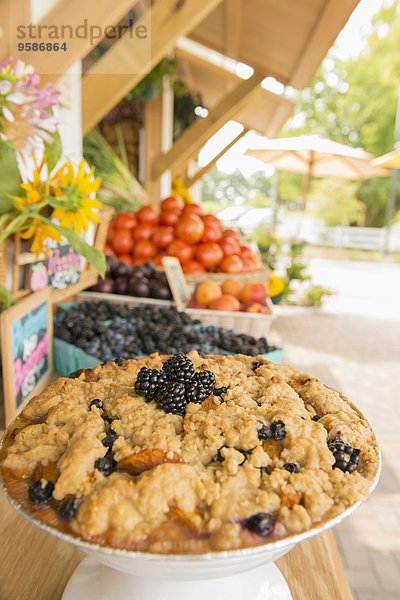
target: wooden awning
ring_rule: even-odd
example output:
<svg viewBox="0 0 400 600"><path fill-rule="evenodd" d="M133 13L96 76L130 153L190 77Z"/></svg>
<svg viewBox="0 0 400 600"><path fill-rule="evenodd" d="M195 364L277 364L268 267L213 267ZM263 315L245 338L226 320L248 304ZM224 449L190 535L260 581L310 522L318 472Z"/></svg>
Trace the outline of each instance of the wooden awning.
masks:
<svg viewBox="0 0 400 600"><path fill-rule="evenodd" d="M287 85L302 89L310 83L316 70L360 0L224 0L189 34L189 38L220 53L251 66Z"/></svg>
<svg viewBox="0 0 400 600"><path fill-rule="evenodd" d="M183 72L185 80L193 92L199 92L205 107L209 110L213 109L222 98L229 95L242 79L230 71L207 61L177 47L175 51L180 63L180 67ZM259 86L258 90L246 106L234 115L233 119L243 124L246 129L252 129L268 137L275 137L294 109L294 102L286 97L271 92Z"/></svg>

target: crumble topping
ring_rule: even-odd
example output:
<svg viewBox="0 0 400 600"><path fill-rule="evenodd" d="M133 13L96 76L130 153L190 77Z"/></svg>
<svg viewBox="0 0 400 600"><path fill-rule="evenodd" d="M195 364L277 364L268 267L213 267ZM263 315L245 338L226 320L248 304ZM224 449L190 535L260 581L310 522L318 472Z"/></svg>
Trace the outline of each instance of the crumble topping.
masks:
<svg viewBox="0 0 400 600"><path fill-rule="evenodd" d="M168 366L168 377L180 378L180 387L196 373L200 385L214 385L214 392L201 401L185 403L181 396L174 415L174 398L150 400L134 391L141 368L161 370L168 357L155 354L146 358L102 365L58 380L29 402L22 414L23 425L8 431L6 454L0 465L10 493L44 520L52 514L52 523L87 540L116 547L156 552L197 552L232 549L261 544L304 531L339 514L351 505L367 497L378 467L377 443L368 422L344 396L310 376L287 365L276 365L259 356L202 356L193 351L177 365Z"/></svg>

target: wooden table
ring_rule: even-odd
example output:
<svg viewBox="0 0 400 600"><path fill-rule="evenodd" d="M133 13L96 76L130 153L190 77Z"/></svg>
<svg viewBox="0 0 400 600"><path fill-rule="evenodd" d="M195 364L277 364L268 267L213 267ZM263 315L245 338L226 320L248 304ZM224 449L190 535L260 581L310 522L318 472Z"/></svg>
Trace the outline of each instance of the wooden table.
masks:
<svg viewBox="0 0 400 600"><path fill-rule="evenodd" d="M57 539L32 525L16 512L0 491L0 600L59 600L68 580L84 555L73 546ZM332 534L327 532L298 545L289 553L276 562L289 585L294 600L353 600L351 595Z"/></svg>

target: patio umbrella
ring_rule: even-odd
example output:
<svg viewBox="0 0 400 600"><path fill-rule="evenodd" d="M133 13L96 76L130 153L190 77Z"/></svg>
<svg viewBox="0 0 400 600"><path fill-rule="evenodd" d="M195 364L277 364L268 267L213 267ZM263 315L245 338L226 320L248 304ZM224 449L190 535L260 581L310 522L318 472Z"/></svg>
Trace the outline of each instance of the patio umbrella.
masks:
<svg viewBox="0 0 400 600"><path fill-rule="evenodd" d="M391 152L376 158L371 161L372 166L376 166L390 168L400 168L400 148Z"/></svg>
<svg viewBox="0 0 400 600"><path fill-rule="evenodd" d="M353 148L316 135L304 135L290 138L265 139L258 148L248 149L245 154L252 157L273 165L276 169L305 174L303 182L301 211L305 208L311 177L336 177L355 180L361 180L379 176L388 176L389 172L385 169L371 164L373 156L359 148Z"/></svg>
<svg viewBox="0 0 400 600"><path fill-rule="evenodd" d="M385 222L385 234L383 240L382 250L385 255L389 253L390 240L389 242L391 224L395 211L398 182L398 169L400 169L400 148L396 148L396 149L371 161L372 166L376 166L385 167L393 169L392 174L391 184L386 211ZM400 125L400 92L399 92L398 115L396 119ZM400 136L400 127L396 126L396 132L398 128L399 130L396 136L397 138Z"/></svg>

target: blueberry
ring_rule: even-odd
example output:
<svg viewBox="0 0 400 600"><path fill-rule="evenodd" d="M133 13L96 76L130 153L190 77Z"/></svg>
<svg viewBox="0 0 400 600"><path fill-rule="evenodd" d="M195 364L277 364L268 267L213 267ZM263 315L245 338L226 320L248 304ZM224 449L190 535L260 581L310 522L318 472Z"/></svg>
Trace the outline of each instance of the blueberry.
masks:
<svg viewBox="0 0 400 600"><path fill-rule="evenodd" d="M93 466L105 475L104 476L108 477L115 470L116 462L111 451L107 455L96 460Z"/></svg>
<svg viewBox="0 0 400 600"><path fill-rule="evenodd" d="M46 502L52 497L52 493L54 489L54 484L50 481L43 479L41 479L34 482L29 488L28 492L30 500L35 503L39 503Z"/></svg>
<svg viewBox="0 0 400 600"><path fill-rule="evenodd" d="M78 511L80 503L76 498L65 501L60 506L59 510L60 516L63 520L68 521L75 517Z"/></svg>
<svg viewBox="0 0 400 600"><path fill-rule="evenodd" d="M284 469L291 473L298 473L299 471L298 466L294 463L285 463L283 466Z"/></svg>
<svg viewBox="0 0 400 600"><path fill-rule="evenodd" d="M315 414L312 418L313 421L318 421L321 417L321 416L316 414L316 416Z"/></svg>
<svg viewBox="0 0 400 600"><path fill-rule="evenodd" d="M245 450L238 448L236 448L234 449L241 453L244 457L243 461L239 464L239 466L243 465L247 459L249 455L251 455L252 452L254 448L249 450Z"/></svg>
<svg viewBox="0 0 400 600"><path fill-rule="evenodd" d="M261 476L265 474L270 474L270 470L267 467L263 466L261 467L259 467Z"/></svg>
<svg viewBox="0 0 400 600"><path fill-rule="evenodd" d="M227 392L228 388L229 387L222 387L218 388L214 388L213 391L213 395L217 396L221 396Z"/></svg>
<svg viewBox="0 0 400 600"><path fill-rule="evenodd" d="M95 399L90 402L89 409L93 406L95 406L101 410L102 408L103 410L103 404L101 400L99 399Z"/></svg>
<svg viewBox="0 0 400 600"><path fill-rule="evenodd" d="M212 458L212 462L221 462L221 463L226 459L222 456L221 451L222 449L226 447L226 445L223 445L219 448L218 448L217 452L213 459Z"/></svg>
<svg viewBox="0 0 400 600"><path fill-rule="evenodd" d="M274 520L271 514L263 512L254 514L243 522L244 527L253 532L263 537L268 536L271 532L274 526Z"/></svg>
<svg viewBox="0 0 400 600"><path fill-rule="evenodd" d="M106 436L102 441L102 444L106 447L107 447L111 448L118 437L118 436L115 431L110 428Z"/></svg>
<svg viewBox="0 0 400 600"><path fill-rule="evenodd" d="M263 425L257 432L258 436L258 439L262 441L269 440L267 439L271 438L271 429L267 425Z"/></svg>
<svg viewBox="0 0 400 600"><path fill-rule="evenodd" d="M273 439L277 441L282 440L286 435L286 431L284 423L281 421L276 421L272 423L270 427L271 433L272 440Z"/></svg>

